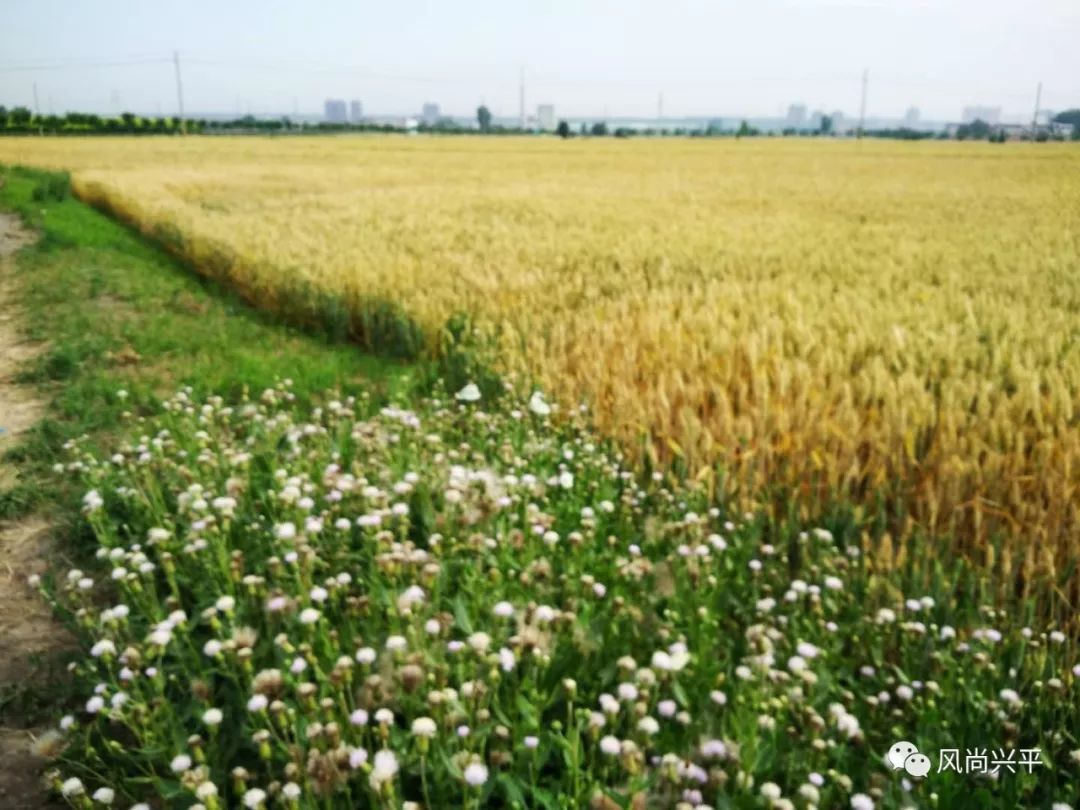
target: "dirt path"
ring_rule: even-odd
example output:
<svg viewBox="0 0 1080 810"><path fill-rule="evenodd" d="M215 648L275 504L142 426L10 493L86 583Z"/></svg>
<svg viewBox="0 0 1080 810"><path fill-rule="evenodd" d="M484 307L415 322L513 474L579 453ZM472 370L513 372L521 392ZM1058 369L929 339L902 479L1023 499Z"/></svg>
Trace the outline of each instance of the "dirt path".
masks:
<svg viewBox="0 0 1080 810"><path fill-rule="evenodd" d="M0 701L0 807L15 810L49 807L39 780L43 762L32 754L32 744L42 729L25 728L19 717L19 695L39 675L43 660L64 643L64 632L53 619L47 605L27 584L28 575L44 572L51 539L47 520L36 516L20 520L0 523ZM15 376L22 365L41 349L38 345L29 343L21 336L13 287L14 253L33 239L15 216L0 213L0 491L16 482L16 472L2 457L43 414L45 404L32 388L15 383Z"/></svg>

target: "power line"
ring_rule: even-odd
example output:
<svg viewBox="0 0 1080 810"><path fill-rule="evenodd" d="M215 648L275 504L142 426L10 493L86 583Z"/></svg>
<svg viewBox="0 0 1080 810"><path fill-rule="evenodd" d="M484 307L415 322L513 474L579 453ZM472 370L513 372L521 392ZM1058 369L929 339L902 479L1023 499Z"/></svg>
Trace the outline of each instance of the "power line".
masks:
<svg viewBox="0 0 1080 810"><path fill-rule="evenodd" d="M361 65L336 64L318 61L280 60L247 60L186 57L185 66L192 67L325 74L353 74L357 80L425 83L447 85L490 84L497 73L424 75L404 72L375 70ZM0 73L63 71L117 68L138 68L148 65L172 64L177 80L178 107L184 105L178 53L170 57L132 54L110 58L72 57L63 56L0 60ZM683 92L765 84L850 81L850 77L828 73L789 75L743 73L739 75L693 79L666 89ZM534 88L585 87L623 89L640 92L649 85L629 78L615 79L529 73ZM877 75L877 86L895 87L925 83L933 86L938 95L972 95L972 87L934 81L924 76ZM527 122L524 66L519 70L519 123ZM864 69L859 119L861 129L865 127L869 71ZM1004 88L994 92L998 97L1014 99L1014 105L1022 98L1030 98L1029 92ZM657 117L663 117L663 100L661 92L657 98Z"/></svg>
<svg viewBox="0 0 1080 810"><path fill-rule="evenodd" d="M180 128L181 134L185 134L184 113L184 108L182 84L180 63L178 51L174 51L174 62L176 81Z"/></svg>
<svg viewBox="0 0 1080 810"><path fill-rule="evenodd" d="M278 60L239 60L187 57L185 64L207 67L322 73L360 73L365 78L415 82L448 83L470 81L490 81L492 73L423 75L375 70L362 65L321 62ZM0 72L22 72L42 70L78 70L90 68L135 67L152 64L175 63L172 57L135 55L115 58L57 57L5 61L0 59ZM759 83L807 82L840 84L850 81L850 73L751 74L743 72L736 76L684 82L674 86L676 90L704 90L717 87L740 86ZM607 87L641 91L649 86L649 82L539 74L530 73L530 80L534 85ZM876 74L876 83L887 86L926 85L940 92L971 93L971 87L937 80L930 77ZM1029 97L1026 91L1004 89L995 91L995 95Z"/></svg>
<svg viewBox="0 0 1080 810"><path fill-rule="evenodd" d="M864 69L862 77L861 99L860 108L859 125L857 135L860 139L863 135L865 125L868 83L868 69Z"/></svg>
<svg viewBox="0 0 1080 810"><path fill-rule="evenodd" d="M143 54L136 54L116 55L107 57L101 56L88 57L84 56L57 56L31 57L12 59L0 59L0 65L13 64L39 64L43 63L54 64L79 64L121 60L130 61L150 59L162 59L160 53L145 53Z"/></svg>
<svg viewBox="0 0 1080 810"><path fill-rule="evenodd" d="M519 104L520 108L519 112L520 124L520 129L525 129L526 124L525 93L525 73L523 65L520 70Z"/></svg>
<svg viewBox="0 0 1080 810"><path fill-rule="evenodd" d="M96 61L88 62L21 64L16 65L0 66L0 73L76 70L119 67L131 67L152 64L164 64L172 60L165 58L153 58L149 59Z"/></svg>

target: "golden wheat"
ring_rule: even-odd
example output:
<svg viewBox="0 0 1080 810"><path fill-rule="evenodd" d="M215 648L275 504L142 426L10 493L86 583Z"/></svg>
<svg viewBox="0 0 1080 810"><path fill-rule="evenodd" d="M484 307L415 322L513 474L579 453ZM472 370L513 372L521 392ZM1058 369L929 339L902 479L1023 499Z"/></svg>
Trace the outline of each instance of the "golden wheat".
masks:
<svg viewBox="0 0 1080 810"><path fill-rule="evenodd" d="M560 398L591 400L601 428L665 462L676 456L704 481L719 462L725 490L758 499L774 484L801 493L807 504L831 494L886 508L894 534L919 526L954 532L961 549L985 552L1002 535L1009 566L1030 576L1059 572L1076 548L1080 439L1080 150L1069 146L807 141L655 141L369 137L307 139L2 139L0 161L73 169L76 192L110 207L148 231L174 228L193 263L223 262L239 287L268 296L299 279L332 292L352 305L372 297L392 298L432 334L452 312L466 310L501 341L500 364L532 374Z"/></svg>

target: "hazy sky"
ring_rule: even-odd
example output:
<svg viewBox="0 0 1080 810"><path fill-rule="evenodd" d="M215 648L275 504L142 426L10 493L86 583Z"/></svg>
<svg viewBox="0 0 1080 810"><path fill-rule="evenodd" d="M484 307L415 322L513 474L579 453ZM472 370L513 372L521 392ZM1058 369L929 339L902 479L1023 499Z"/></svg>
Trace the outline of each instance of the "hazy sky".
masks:
<svg viewBox="0 0 1080 810"><path fill-rule="evenodd" d="M661 91L665 115L775 115L792 102L857 114L862 68L870 69L868 114L899 117L909 105L919 106L925 119L957 119L963 105L987 104L1030 118L1037 81L1044 81L1043 108L1080 107L1080 0L569 0L307 0L183 0L0 0L0 104L32 106L36 81L41 111L89 110L176 113L176 94L171 54L180 51L188 112L317 112L326 96L361 99L370 113L416 113L424 101L437 101L447 113L470 114L482 100L498 115L517 115L519 68L525 68L527 109L549 101L560 115L655 116Z"/></svg>

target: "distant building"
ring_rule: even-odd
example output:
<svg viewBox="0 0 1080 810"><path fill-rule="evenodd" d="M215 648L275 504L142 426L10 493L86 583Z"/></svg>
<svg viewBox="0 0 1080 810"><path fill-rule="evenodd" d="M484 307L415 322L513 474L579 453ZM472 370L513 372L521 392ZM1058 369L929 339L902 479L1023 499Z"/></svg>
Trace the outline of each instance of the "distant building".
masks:
<svg viewBox="0 0 1080 810"><path fill-rule="evenodd" d="M1051 122L1046 124L1039 123L1033 128L1030 124L1011 123L995 125L993 129L995 133L1004 135L1007 140L1028 140L1042 136L1070 139L1073 133L1073 126L1066 124Z"/></svg>
<svg viewBox="0 0 1080 810"><path fill-rule="evenodd" d="M542 104L537 107L537 116L538 128L545 131L550 131L554 130L556 126L554 105L550 104Z"/></svg>
<svg viewBox="0 0 1080 810"><path fill-rule="evenodd" d="M819 131L822 126L823 120L825 116L824 112L820 110L816 110L810 115L809 128L814 131Z"/></svg>
<svg viewBox="0 0 1080 810"><path fill-rule="evenodd" d="M920 120L920 110L916 107L909 107L905 113L903 120L904 126L908 128L915 128L918 124Z"/></svg>
<svg viewBox="0 0 1080 810"><path fill-rule="evenodd" d="M835 133L843 133L846 128L845 116L841 110L834 110L829 116L832 123L832 131Z"/></svg>
<svg viewBox="0 0 1080 810"><path fill-rule="evenodd" d="M995 126L995 131L999 134L1004 135L1007 140L1018 140L1030 137L1031 133L1030 127L1020 124L1005 124Z"/></svg>
<svg viewBox="0 0 1080 810"><path fill-rule="evenodd" d="M350 104L350 109L349 118L352 123L360 123L363 119L363 106L361 101L353 99Z"/></svg>
<svg viewBox="0 0 1080 810"><path fill-rule="evenodd" d="M423 103L421 117L424 123L429 124L434 124L440 119L440 109L439 104L432 102Z"/></svg>
<svg viewBox="0 0 1080 810"><path fill-rule="evenodd" d="M1031 138L1033 133L1030 124L1014 123L996 123L990 125L989 132L991 136L1002 136L1007 140L1027 140ZM945 125L945 135L949 138L957 138L962 129L966 129L976 120L981 120L986 123L985 119L976 118L971 121L959 122L950 122Z"/></svg>
<svg viewBox="0 0 1080 810"><path fill-rule="evenodd" d="M785 120L786 126L797 129L803 128L806 123L806 109L805 105L799 104L793 104L789 106Z"/></svg>
<svg viewBox="0 0 1080 810"><path fill-rule="evenodd" d="M962 123L971 123L977 120L981 120L989 124L994 125L1000 123L1001 115L1001 107L980 106L976 105L963 108Z"/></svg>
<svg viewBox="0 0 1080 810"><path fill-rule="evenodd" d="M347 123L348 119L346 105L345 101L340 99L327 99L324 103L324 117L327 122L332 123Z"/></svg>

